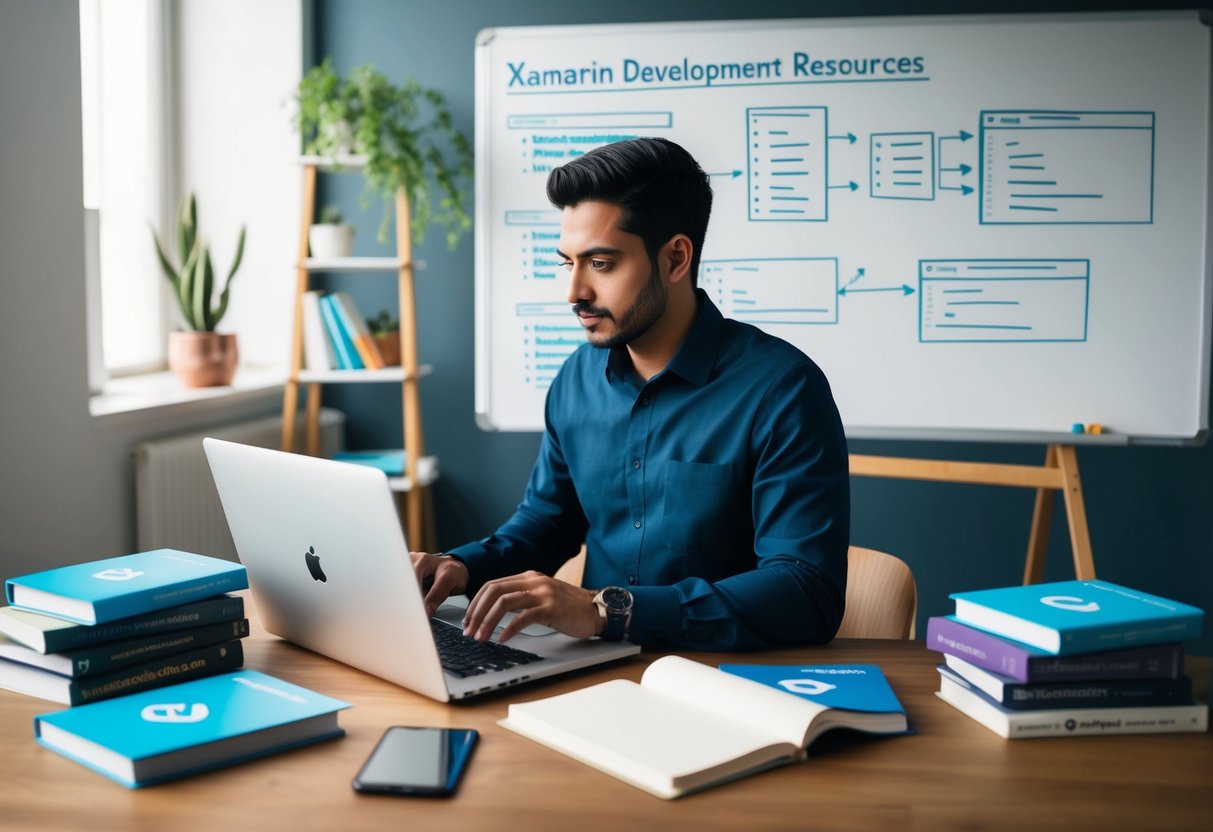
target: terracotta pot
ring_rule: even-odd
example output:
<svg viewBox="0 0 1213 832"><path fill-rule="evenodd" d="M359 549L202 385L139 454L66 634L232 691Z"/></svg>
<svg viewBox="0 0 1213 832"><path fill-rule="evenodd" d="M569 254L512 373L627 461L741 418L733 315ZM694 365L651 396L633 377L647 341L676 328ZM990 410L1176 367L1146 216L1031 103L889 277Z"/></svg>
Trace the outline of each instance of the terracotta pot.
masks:
<svg viewBox="0 0 1213 832"><path fill-rule="evenodd" d="M177 376L183 386L190 388L231 385L238 362L238 352L236 335L210 332L174 331L169 333L168 346L168 366Z"/></svg>
<svg viewBox="0 0 1213 832"><path fill-rule="evenodd" d="M376 344L384 360L386 366L395 366L401 364L401 352L400 337L399 330L385 334L374 336Z"/></svg>

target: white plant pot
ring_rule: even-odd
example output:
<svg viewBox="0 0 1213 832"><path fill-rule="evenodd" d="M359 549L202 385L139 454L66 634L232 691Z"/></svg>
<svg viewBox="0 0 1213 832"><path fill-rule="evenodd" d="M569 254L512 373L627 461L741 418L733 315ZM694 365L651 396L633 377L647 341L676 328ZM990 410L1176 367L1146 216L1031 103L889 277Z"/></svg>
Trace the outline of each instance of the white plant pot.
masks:
<svg viewBox="0 0 1213 832"><path fill-rule="evenodd" d="M312 257L318 259L327 259L352 256L353 251L355 228L351 225L338 225L316 224L309 228L309 241Z"/></svg>

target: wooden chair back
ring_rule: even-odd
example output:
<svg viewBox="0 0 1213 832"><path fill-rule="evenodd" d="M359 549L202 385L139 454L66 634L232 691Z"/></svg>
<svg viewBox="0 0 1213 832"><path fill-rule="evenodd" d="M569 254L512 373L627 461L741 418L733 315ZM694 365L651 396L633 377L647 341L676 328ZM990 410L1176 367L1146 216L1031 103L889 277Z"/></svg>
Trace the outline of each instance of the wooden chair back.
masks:
<svg viewBox="0 0 1213 832"><path fill-rule="evenodd" d="M906 640L914 638L917 603L916 583L909 567L900 559L890 554L852 545L848 554L848 573L845 614L836 637L843 638L877 638Z"/></svg>

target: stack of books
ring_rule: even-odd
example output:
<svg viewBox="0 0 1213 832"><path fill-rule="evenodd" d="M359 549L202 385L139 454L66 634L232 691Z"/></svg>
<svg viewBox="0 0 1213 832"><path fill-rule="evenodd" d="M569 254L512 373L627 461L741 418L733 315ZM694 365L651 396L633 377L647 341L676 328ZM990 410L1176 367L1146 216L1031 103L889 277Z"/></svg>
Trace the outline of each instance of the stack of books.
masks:
<svg viewBox="0 0 1213 832"><path fill-rule="evenodd" d="M1208 725L1208 706L1193 700L1191 679L1184 674L1183 641L1200 636L1204 613L1197 608L1097 579L1010 587L953 594L955 615L929 618L926 646L944 654L939 697L992 731L1006 738L1145 733L1204 732Z"/></svg>
<svg viewBox="0 0 1213 832"><path fill-rule="evenodd" d="M325 293L318 291L307 291L302 296L304 360L309 371L383 369L387 364L364 318L352 297L344 292Z"/></svg>
<svg viewBox="0 0 1213 832"><path fill-rule="evenodd" d="M241 639L249 634L243 598L225 594L249 586L243 565L169 548L64 567L9 579L5 588L10 607L0 607L0 687L67 705L83 704L231 671L244 665Z"/></svg>

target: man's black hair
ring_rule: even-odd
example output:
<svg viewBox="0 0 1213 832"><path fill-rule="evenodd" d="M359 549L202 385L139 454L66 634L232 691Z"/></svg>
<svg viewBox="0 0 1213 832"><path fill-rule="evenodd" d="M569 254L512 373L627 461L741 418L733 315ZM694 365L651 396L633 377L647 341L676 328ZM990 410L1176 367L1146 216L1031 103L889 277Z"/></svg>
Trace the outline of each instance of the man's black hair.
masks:
<svg viewBox="0 0 1213 832"><path fill-rule="evenodd" d="M693 157L681 146L662 138L636 138L599 147L551 171L547 181L547 196L557 208L572 207L584 201L600 201L619 205L622 209L621 230L641 237L653 268L657 269L657 252L676 234L686 234L694 247L690 264L692 285L697 285L699 260L711 211L712 193L708 177Z"/></svg>

